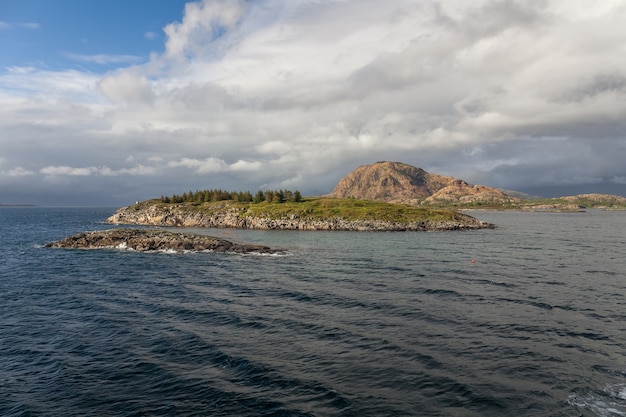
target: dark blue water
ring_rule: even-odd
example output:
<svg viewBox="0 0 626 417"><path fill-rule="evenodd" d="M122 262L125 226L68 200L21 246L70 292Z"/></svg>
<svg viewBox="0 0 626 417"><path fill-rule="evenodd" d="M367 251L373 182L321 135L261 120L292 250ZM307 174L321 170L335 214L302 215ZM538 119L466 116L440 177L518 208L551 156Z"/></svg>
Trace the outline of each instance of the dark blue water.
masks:
<svg viewBox="0 0 626 417"><path fill-rule="evenodd" d="M288 249L288 255L272 256L199 253L172 254L48 249L40 245L77 232L110 227L101 223L114 209L1 208L0 217L0 416L581 416L626 416L626 212L590 212L573 214L478 212L473 215L501 226L495 230L435 233L268 232L229 230L193 230L245 242L257 242Z"/></svg>

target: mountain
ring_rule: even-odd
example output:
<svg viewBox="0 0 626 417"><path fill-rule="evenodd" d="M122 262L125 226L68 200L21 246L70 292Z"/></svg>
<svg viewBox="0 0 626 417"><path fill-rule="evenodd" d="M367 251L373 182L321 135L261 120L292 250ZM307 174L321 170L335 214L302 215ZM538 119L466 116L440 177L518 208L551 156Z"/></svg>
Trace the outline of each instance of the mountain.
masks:
<svg viewBox="0 0 626 417"><path fill-rule="evenodd" d="M328 196L338 198L351 198L417 205L426 204L447 204L460 203L464 204L481 203L508 204L520 201L495 188L479 185L471 185L461 179L429 173L420 168L398 162L381 161L370 165L364 165L359 167L339 181L333 190Z"/></svg>

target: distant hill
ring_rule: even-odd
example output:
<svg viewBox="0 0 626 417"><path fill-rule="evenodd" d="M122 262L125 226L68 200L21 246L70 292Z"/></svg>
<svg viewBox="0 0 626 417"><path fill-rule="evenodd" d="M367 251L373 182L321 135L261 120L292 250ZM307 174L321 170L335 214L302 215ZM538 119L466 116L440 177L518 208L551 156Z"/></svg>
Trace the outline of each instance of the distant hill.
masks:
<svg viewBox="0 0 626 417"><path fill-rule="evenodd" d="M339 181L333 190L328 196L338 198L350 198L372 200L416 205L427 204L466 204L487 203L499 205L517 203L519 199L508 195L495 188L481 185L471 185L463 180L452 177L428 173L422 169L404 163L383 161L368 165L364 165L359 167Z"/></svg>

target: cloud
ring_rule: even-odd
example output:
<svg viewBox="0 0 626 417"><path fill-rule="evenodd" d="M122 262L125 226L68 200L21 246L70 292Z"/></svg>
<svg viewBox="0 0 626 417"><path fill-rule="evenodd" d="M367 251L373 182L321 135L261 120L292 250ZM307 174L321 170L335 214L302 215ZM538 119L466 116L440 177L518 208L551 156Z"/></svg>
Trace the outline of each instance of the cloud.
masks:
<svg viewBox="0 0 626 417"><path fill-rule="evenodd" d="M14 168L9 170L4 173L4 175L6 175L10 177L21 177L35 175L35 172L25 169L22 167L16 167Z"/></svg>
<svg viewBox="0 0 626 417"><path fill-rule="evenodd" d="M33 30L41 28L40 24L32 22L19 23L14 23L2 21L0 21L0 30L16 28L33 29Z"/></svg>
<svg viewBox="0 0 626 417"><path fill-rule="evenodd" d="M121 189L133 186L158 195L195 187L247 189L285 185L318 195L330 191L339 178L361 164L387 159L407 162L438 173L460 177L472 182L511 188L619 182L626 177L626 145L626 65L622 56L626 5L617 0L594 4L580 0L479 0L472 2L390 0L383 5L376 0L228 1L189 2L181 19L165 26L163 52L153 52L146 63L127 55L72 55L74 59L117 66L104 74L33 67L10 67L0 73L0 143L5 159L36 174L22 177L34 182L44 175L88 181L106 179Z"/></svg>
<svg viewBox="0 0 626 417"><path fill-rule="evenodd" d="M183 158L177 161L170 161L167 166L176 168L180 167L189 168L195 170L198 174L215 173L223 172L228 170L228 164L224 161L220 159L211 157L203 160L190 158Z"/></svg>
<svg viewBox="0 0 626 417"><path fill-rule="evenodd" d="M99 64L101 65L120 64L132 64L141 62L143 58L138 56L132 55L110 55L106 54L86 55L73 53L69 52L65 52L64 55L69 58L76 61Z"/></svg>
<svg viewBox="0 0 626 417"><path fill-rule="evenodd" d="M147 78L139 73L131 71L119 71L105 76L98 84L100 91L110 100L115 103L150 103L155 99L155 94L150 83Z"/></svg>
<svg viewBox="0 0 626 417"><path fill-rule="evenodd" d="M25 23L18 23L17 26L29 29L38 29L41 27L40 24L32 22L29 22Z"/></svg>
<svg viewBox="0 0 626 417"><path fill-rule="evenodd" d="M49 166L41 169L40 172L45 175L60 176L89 176L99 172L101 169L94 167L89 167L75 168L67 166Z"/></svg>
<svg viewBox="0 0 626 417"><path fill-rule="evenodd" d="M4 73L0 73L0 98L11 101L18 99L24 107L40 105L41 101L23 102L23 98L34 98L51 102L60 99L71 99L77 102L87 101L91 105L97 105L99 100L94 94L99 77L94 74L73 70L55 71L29 66L11 66L5 69Z"/></svg>
<svg viewBox="0 0 626 417"><path fill-rule="evenodd" d="M249 161L239 160L230 165L230 170L235 171L246 172L250 171L251 172L259 171L263 165L260 161L252 161L254 162Z"/></svg>
<svg viewBox="0 0 626 417"><path fill-rule="evenodd" d="M41 169L39 173L49 176L77 177L96 176L149 176L154 175L157 171L155 167L144 166L140 164L134 167L128 168L122 168L115 170L107 166L97 167L93 166L85 167L55 166L48 166Z"/></svg>
<svg viewBox="0 0 626 417"><path fill-rule="evenodd" d="M216 50L230 45L226 40L231 38L236 27L248 7L246 2L242 0L217 0L186 3L183 21L172 23L163 28L167 38L165 46L165 57L171 59L179 59L192 56L203 56L215 54Z"/></svg>

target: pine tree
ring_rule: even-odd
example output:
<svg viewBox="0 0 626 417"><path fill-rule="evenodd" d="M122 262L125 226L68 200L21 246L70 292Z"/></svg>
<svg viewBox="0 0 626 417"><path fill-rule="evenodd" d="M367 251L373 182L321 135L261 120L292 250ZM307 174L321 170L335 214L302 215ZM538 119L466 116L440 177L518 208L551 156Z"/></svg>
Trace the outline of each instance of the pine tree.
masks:
<svg viewBox="0 0 626 417"><path fill-rule="evenodd" d="M294 195L292 191L290 190L285 189L284 192L284 200L287 202L293 202L294 200Z"/></svg>
<svg viewBox="0 0 626 417"><path fill-rule="evenodd" d="M263 192L264 191L258 190L253 199L253 203L257 204L262 202L265 200L265 196Z"/></svg>

